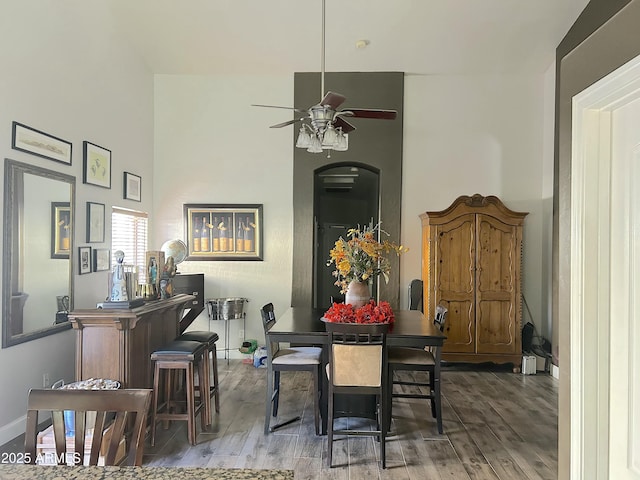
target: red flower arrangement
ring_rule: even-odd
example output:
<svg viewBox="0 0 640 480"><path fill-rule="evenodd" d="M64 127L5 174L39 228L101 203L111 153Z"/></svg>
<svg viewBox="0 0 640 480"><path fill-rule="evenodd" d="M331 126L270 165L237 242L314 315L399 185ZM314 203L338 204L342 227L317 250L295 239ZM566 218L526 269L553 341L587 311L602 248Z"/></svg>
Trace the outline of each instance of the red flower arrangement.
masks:
<svg viewBox="0 0 640 480"><path fill-rule="evenodd" d="M324 317L327 321L337 323L357 323L361 324L384 323L388 323L392 324L395 320L395 317L389 303L384 300L376 304L375 300L370 300L368 304L354 310L351 304L339 303L335 303L325 312Z"/></svg>

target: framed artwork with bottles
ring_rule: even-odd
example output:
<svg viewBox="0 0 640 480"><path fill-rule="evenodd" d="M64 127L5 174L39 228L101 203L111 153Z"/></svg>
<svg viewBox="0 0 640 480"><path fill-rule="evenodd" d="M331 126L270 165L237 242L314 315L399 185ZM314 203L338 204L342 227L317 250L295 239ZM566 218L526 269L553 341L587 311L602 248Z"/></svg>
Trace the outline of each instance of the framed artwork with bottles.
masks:
<svg viewBox="0 0 640 480"><path fill-rule="evenodd" d="M198 260L211 261L248 260L259 261L263 260L262 247L263 231L262 204L184 204L185 237L187 241L188 253L186 259L191 261Z"/></svg>
<svg viewBox="0 0 640 480"><path fill-rule="evenodd" d="M51 259L69 259L70 249L71 210L69 202L51 202Z"/></svg>

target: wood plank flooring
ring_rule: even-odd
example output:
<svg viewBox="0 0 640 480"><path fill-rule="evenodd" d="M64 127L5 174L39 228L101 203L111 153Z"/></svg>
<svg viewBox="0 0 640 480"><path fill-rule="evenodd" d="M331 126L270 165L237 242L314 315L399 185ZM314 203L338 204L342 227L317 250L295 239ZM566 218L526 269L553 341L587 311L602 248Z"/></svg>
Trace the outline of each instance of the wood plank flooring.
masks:
<svg viewBox="0 0 640 480"><path fill-rule="evenodd" d="M145 446L144 465L244 468L281 468L294 470L296 479L429 479L516 480L557 480L557 381L544 373L525 376L500 368L445 366L442 375L443 415L444 435L439 435L426 400L394 399L392 434L387 441L387 470L379 468L379 446L373 437L336 437L333 456L334 468L327 468L327 436L315 437L310 374L301 372L283 372L279 415L271 425L299 416L301 420L281 428L267 436L263 434L266 371L232 359L230 363L220 360L219 365L221 400L220 415L214 413L211 431L198 431L197 446L189 446L183 422L176 422L166 431L159 426L155 447ZM22 444L18 441L5 445L1 450L20 451ZM366 425L368 421L349 418L341 421Z"/></svg>
<svg viewBox="0 0 640 480"><path fill-rule="evenodd" d="M392 434L387 441L387 470L379 468L379 446L373 437L343 437L334 443L334 469L326 466L327 440L314 434L313 409L310 374L301 372L282 372L282 390L278 417L272 420L273 425L301 415L301 420L265 436L263 432L266 372L233 359L229 365L221 361L219 365L221 382L221 414L213 416L213 425L210 432L199 432L197 446L189 446L182 421L165 432L160 428L156 446L146 448L145 464L158 465L294 469L296 479L446 479L555 480L557 476L557 381L544 373L525 376L503 369L445 367L442 375L443 415L444 435L438 434L427 400L394 399ZM344 422L367 424L368 420L340 419Z"/></svg>

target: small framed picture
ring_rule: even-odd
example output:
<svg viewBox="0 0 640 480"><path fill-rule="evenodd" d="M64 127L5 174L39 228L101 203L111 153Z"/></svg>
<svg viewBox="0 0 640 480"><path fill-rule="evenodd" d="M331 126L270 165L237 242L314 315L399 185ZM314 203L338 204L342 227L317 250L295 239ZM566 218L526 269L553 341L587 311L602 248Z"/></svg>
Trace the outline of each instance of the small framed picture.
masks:
<svg viewBox="0 0 640 480"><path fill-rule="evenodd" d="M87 230L86 241L89 243L100 243L104 242L105 236L105 205L100 203L87 202L87 221L86 219Z"/></svg>
<svg viewBox="0 0 640 480"><path fill-rule="evenodd" d="M79 271L80 275L91 273L91 247L87 246L83 247L78 247Z"/></svg>
<svg viewBox="0 0 640 480"><path fill-rule="evenodd" d="M111 188L111 151L87 141L83 141L83 183L97 186L109 189Z"/></svg>
<svg viewBox="0 0 640 480"><path fill-rule="evenodd" d="M110 249L93 249L93 272L105 271L110 269Z"/></svg>
<svg viewBox="0 0 640 480"><path fill-rule="evenodd" d="M21 151L66 164L71 166L72 160L72 144L65 140L53 136L23 124L14 121L12 125L12 148Z"/></svg>
<svg viewBox="0 0 640 480"><path fill-rule="evenodd" d="M140 202L141 200L141 177L137 175L133 174L129 172L124 172L124 199L132 200Z"/></svg>
<svg viewBox="0 0 640 480"><path fill-rule="evenodd" d="M51 202L51 259L69 259L70 247L71 210L69 202Z"/></svg>

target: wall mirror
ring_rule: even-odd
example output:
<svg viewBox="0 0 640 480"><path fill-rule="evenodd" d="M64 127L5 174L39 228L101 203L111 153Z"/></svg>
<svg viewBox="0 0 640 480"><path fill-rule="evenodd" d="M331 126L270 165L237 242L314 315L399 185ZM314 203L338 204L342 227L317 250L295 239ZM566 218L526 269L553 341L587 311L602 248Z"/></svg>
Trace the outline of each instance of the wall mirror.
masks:
<svg viewBox="0 0 640 480"><path fill-rule="evenodd" d="M3 348L55 333L71 327L66 314L73 309L73 240L75 185L75 177L5 158L4 181L4 216L2 306L2 344Z"/></svg>

